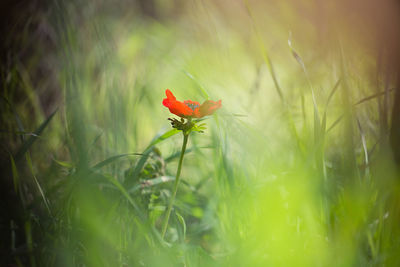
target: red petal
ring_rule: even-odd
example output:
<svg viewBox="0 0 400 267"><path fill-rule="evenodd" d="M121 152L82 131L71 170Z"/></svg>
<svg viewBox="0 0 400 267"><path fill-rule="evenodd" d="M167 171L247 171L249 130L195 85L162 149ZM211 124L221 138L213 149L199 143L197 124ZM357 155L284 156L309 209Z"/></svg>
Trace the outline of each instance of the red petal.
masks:
<svg viewBox="0 0 400 267"><path fill-rule="evenodd" d="M221 100L220 100L216 102L211 100L207 100L199 107L198 111L195 111L195 113L196 117L200 118L205 116L213 114L215 111L221 107Z"/></svg>
<svg viewBox="0 0 400 267"><path fill-rule="evenodd" d="M166 91L167 98L163 99L163 105L169 108L170 112L176 115L181 117L185 117L192 116L193 114L193 110L182 102L176 100L175 96L172 93L168 88Z"/></svg>
<svg viewBox="0 0 400 267"><path fill-rule="evenodd" d="M168 99L172 100L176 100L176 98L173 94L169 89L166 89L166 95Z"/></svg>
<svg viewBox="0 0 400 267"><path fill-rule="evenodd" d="M185 116L185 117L194 115L193 114L193 110L189 107L183 103L179 101L175 101L175 102L172 107L169 108L171 113L172 113L181 117Z"/></svg>

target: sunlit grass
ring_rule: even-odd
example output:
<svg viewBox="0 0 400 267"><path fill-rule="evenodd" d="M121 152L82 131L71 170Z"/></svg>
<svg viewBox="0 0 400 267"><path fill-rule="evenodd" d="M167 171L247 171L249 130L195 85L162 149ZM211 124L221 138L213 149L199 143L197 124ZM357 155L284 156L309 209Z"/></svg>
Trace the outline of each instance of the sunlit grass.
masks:
<svg viewBox="0 0 400 267"><path fill-rule="evenodd" d="M57 46L46 55L54 68L49 74L56 82L55 88L44 87L49 77L29 77L41 65L17 63L2 80L7 90L3 93L5 128L10 170L8 177L12 182L23 216L1 224L19 224L11 230L11 261L22 266L359 266L397 265L399 261L399 183L397 170L390 156L378 102L382 103L382 95L370 73L374 70L374 59L345 34L335 34L325 48L315 45L318 35L306 25L286 29L285 21L292 22L294 15L289 7L277 5L281 18L261 4L248 5L250 14L243 3L223 12L211 3L199 4L185 6L184 16L162 20L144 19L135 12L123 12L118 16L93 4L97 12L74 5L55 4L48 20L54 23ZM205 133L191 133L181 175L182 179L164 241L160 234L165 211L170 199L181 147L181 134L172 134L167 118L171 115L161 103L166 88L173 89L179 99L222 99L223 108L207 120ZM56 91L51 105L39 102L48 91ZM90 13L90 19L80 20L86 11ZM272 14L263 21L263 10ZM292 48L286 43L290 37Z"/></svg>

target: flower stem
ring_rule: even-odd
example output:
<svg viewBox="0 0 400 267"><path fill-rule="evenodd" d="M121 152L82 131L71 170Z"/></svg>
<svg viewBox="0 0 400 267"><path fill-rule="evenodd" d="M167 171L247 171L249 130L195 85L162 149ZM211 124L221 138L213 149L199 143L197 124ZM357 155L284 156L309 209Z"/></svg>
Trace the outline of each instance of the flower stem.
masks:
<svg viewBox="0 0 400 267"><path fill-rule="evenodd" d="M161 236L163 240L165 235L168 225L168 223L170 215L175 199L179 183L180 176L182 165L183 159L185 152L188 139L189 135L189 133L187 133L183 132L184 139L183 140L182 148L178 165L178 167L174 184L173 192L168 206L166 215L163 222Z"/></svg>

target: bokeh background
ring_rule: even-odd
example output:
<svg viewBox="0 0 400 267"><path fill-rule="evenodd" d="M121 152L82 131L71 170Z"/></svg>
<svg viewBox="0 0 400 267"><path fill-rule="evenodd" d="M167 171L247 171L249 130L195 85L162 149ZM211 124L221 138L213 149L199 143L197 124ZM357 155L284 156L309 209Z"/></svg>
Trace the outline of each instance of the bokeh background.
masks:
<svg viewBox="0 0 400 267"><path fill-rule="evenodd" d="M2 1L1 10L1 163L1 263L5 266L400 266L400 178L399 174L400 154L399 32L400 8L397 0L368 1L189 0ZM191 133L183 164L181 181L165 240L160 239L161 224L171 192L183 137L173 132L167 118L175 117L161 104L167 87L181 100L222 100L222 108L205 121L207 128L204 133Z"/></svg>

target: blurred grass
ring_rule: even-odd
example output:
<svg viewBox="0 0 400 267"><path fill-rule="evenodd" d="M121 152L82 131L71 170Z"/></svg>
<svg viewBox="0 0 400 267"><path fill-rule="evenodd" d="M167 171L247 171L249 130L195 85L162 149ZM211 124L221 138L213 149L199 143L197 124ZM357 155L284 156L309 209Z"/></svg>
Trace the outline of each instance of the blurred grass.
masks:
<svg viewBox="0 0 400 267"><path fill-rule="evenodd" d="M2 138L10 171L6 174L15 191L22 215L0 222L12 237L5 246L10 252L4 264L24 266L382 266L397 266L400 262L399 252L400 239L398 223L400 206L398 173L386 142L392 91L385 89L389 98L383 102L383 79L376 68L373 56L340 24L330 38L319 45L319 33L307 23L295 23L303 17L295 12L297 4L262 3L257 1L235 2L228 8L209 1L191 1L181 5L155 1L156 17L145 17L138 4L130 5L122 1L115 5L101 1L83 3L54 1L46 14L39 14L42 30L53 37L54 47L39 60L36 49L25 62L15 61L2 78ZM182 172L182 180L165 242L160 239L161 222L171 193L181 141L180 135L170 131L167 117L172 116L161 103L166 88L170 88L180 100L222 99L223 108L206 121L207 129L204 134L191 134ZM48 49L46 42L33 46L40 51ZM38 74L43 69L52 70L43 75ZM43 102L50 93L55 98ZM378 81L370 77L374 70ZM28 29L20 35L30 35Z"/></svg>

